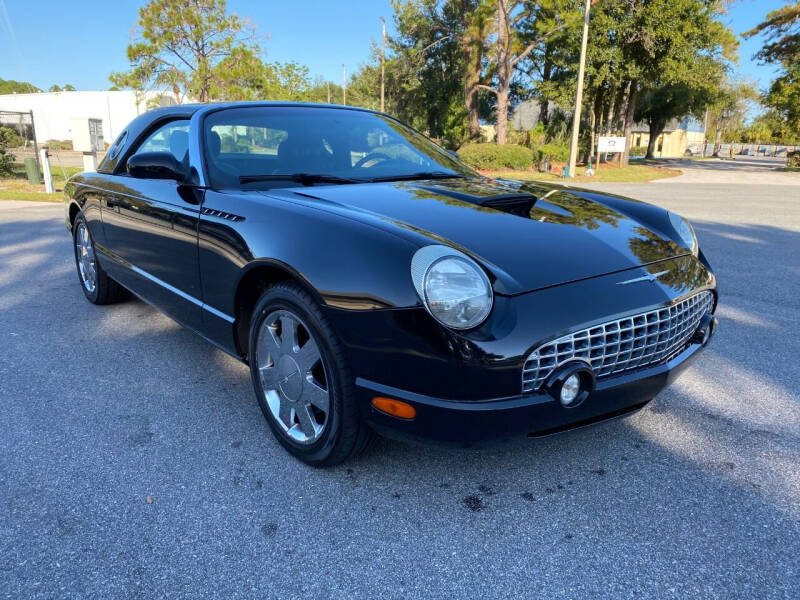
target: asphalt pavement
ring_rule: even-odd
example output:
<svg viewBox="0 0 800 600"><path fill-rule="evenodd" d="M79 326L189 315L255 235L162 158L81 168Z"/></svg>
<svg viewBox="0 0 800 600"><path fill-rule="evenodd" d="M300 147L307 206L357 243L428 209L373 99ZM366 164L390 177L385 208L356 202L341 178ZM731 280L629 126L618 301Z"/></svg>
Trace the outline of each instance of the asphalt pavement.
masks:
<svg viewBox="0 0 800 600"><path fill-rule="evenodd" d="M0 201L0 598L262 597L267 598L500 598L516 597L797 598L800 580L800 186L748 182L748 175L723 184L713 179L595 187L660 204L689 217L720 281L720 331L705 353L645 410L626 419L540 440L519 439L482 449L454 449L381 441L364 457L328 471L306 467L286 454L270 434L251 390L247 368L138 300L105 308L89 305L79 289L60 205Z"/></svg>

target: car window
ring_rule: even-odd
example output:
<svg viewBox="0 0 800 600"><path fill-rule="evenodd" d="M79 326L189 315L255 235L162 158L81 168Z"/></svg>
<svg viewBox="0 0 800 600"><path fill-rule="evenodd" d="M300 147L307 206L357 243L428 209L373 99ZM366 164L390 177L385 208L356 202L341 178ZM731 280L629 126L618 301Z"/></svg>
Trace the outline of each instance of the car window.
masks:
<svg viewBox="0 0 800 600"><path fill-rule="evenodd" d="M172 154L178 161L183 162L187 159L189 136L189 120L183 119L171 121L163 125L146 137L133 154L139 154L145 152L167 152Z"/></svg>
<svg viewBox="0 0 800 600"><path fill-rule="evenodd" d="M212 185L218 189L245 189L296 186L293 175L322 175L352 182L409 177L432 172L440 176L475 175L473 170L420 134L385 115L363 111L320 107L229 107L212 113L203 120L205 162Z"/></svg>

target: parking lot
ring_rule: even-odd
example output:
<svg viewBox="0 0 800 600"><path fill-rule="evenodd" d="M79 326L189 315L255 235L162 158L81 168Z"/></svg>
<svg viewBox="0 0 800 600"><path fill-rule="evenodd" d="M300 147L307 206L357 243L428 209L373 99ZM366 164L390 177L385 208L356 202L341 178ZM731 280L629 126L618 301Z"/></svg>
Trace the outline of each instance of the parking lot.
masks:
<svg viewBox="0 0 800 600"><path fill-rule="evenodd" d="M478 450L426 447L381 440L365 457L332 470L316 470L293 460L273 439L254 399L247 368L138 300L105 308L89 305L79 289L61 205L0 201L0 597L80 597L85 598L191 596L294 598L641 597L796 597L800 574L800 174L776 172L773 161L737 161L688 163L685 176L647 184L609 184L593 187L660 204L689 218L719 279L721 329L709 348L672 387L631 418L540 440L518 439Z"/></svg>

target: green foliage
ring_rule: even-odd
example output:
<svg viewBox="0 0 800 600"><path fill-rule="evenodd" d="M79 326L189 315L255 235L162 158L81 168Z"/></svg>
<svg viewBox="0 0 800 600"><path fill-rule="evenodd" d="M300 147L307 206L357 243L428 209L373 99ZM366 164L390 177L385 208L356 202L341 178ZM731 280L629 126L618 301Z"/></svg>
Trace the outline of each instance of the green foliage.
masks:
<svg viewBox="0 0 800 600"><path fill-rule="evenodd" d="M536 149L537 162L538 162L546 158L551 162L565 162L569 160L570 149L568 144L554 142L552 143L545 144Z"/></svg>
<svg viewBox="0 0 800 600"><path fill-rule="evenodd" d="M779 115L796 140L800 135L800 2L794 2L768 14L766 20L744 34L745 38L761 34L765 36L765 45L755 56L763 62L781 65L782 69L778 76L772 83L763 98L763 103L772 110L774 115Z"/></svg>
<svg viewBox="0 0 800 600"><path fill-rule="evenodd" d="M0 94L29 93L41 92L41 90L32 84L27 82L21 82L13 80L6 80L0 79Z"/></svg>
<svg viewBox="0 0 800 600"><path fill-rule="evenodd" d="M787 167L800 168L800 151L795 151L787 153Z"/></svg>
<svg viewBox="0 0 800 600"><path fill-rule="evenodd" d="M4 127L0 127L0 176L10 176L13 172L13 168L15 157L6 150L13 145L11 143L17 135L12 129Z"/></svg>
<svg viewBox="0 0 800 600"><path fill-rule="evenodd" d="M700 117L707 107L717 98L718 83L722 76L722 71L717 69L718 64L708 61L699 61L698 70L703 70L703 64L707 69L706 78L692 83L685 81L661 86L642 95L634 114L634 120L648 122L650 139L646 154L646 158L652 158L656 140L663 131L669 120L690 115Z"/></svg>
<svg viewBox="0 0 800 600"><path fill-rule="evenodd" d="M9 132L4 135L5 141L5 148L16 148L21 147L25 145L25 139L17 133L18 132L11 128L2 128Z"/></svg>
<svg viewBox="0 0 800 600"><path fill-rule="evenodd" d="M112 74L110 78L112 84L118 87L129 87L139 90L157 86L171 88L179 100L187 96L201 102L209 102L212 88L230 76L229 70L233 67L239 69L235 76L240 79L258 75L252 67L259 67L260 61L253 60L258 51L254 28L237 16L227 13L226 0L152 0L139 10L137 39L127 47L127 57L133 68L129 72Z"/></svg>
<svg viewBox="0 0 800 600"><path fill-rule="evenodd" d="M629 156L644 156L647 152L647 146L632 146L629 150Z"/></svg>
<svg viewBox="0 0 800 600"><path fill-rule="evenodd" d="M764 104L773 109L782 116L790 129L794 131L796 136L800 138L800 63L796 62L786 66L782 75L778 77L772 82L768 91L764 98ZM800 53L797 60L800 61Z"/></svg>
<svg viewBox="0 0 800 600"><path fill-rule="evenodd" d="M754 56L764 62L773 63L789 64L797 60L800 55L800 2L789 3L782 8L769 13L764 21L751 30L744 33L744 37L748 38L761 34L765 35L766 42L763 48Z"/></svg>
<svg viewBox="0 0 800 600"><path fill-rule="evenodd" d="M499 145L488 143L463 145L459 150L459 157L465 162L473 167L486 170L513 169L529 169L532 164L532 155L531 150L525 147L511 144Z"/></svg>
<svg viewBox="0 0 800 600"><path fill-rule="evenodd" d="M773 109L765 112L755 118L751 124L743 129L743 134L740 139L748 140L753 139L754 142L761 143L768 143L788 145L796 145L800 144L800 131L791 128L782 114Z"/></svg>

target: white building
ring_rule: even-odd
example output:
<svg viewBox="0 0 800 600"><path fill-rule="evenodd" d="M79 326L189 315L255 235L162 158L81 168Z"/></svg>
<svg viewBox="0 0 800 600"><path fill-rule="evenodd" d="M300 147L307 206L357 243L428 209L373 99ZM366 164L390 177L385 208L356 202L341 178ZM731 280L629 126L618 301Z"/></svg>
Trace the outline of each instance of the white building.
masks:
<svg viewBox="0 0 800 600"><path fill-rule="evenodd" d="M48 140L72 140L71 127L73 118L97 118L103 120L103 136L106 142L111 143L127 124L135 117L153 107L175 104L173 97L162 92L138 92L126 91L84 91L50 92L0 95L0 111L33 112L37 140L41 143Z"/></svg>

